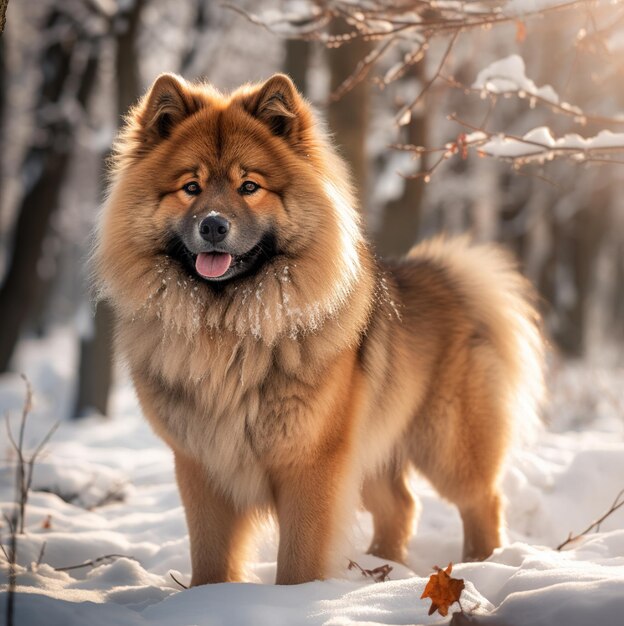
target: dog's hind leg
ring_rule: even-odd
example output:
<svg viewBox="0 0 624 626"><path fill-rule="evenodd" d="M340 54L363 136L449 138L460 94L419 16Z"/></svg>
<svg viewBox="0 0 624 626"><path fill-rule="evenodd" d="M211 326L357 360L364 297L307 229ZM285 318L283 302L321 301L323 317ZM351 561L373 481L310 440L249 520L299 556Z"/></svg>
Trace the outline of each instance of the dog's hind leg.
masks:
<svg viewBox="0 0 624 626"><path fill-rule="evenodd" d="M438 392L423 409L423 414L416 421L411 438L412 444L411 457L416 467L432 484L441 496L458 506L464 527L463 560L480 560L488 557L501 543L501 528L503 524L499 479L509 443L511 419L508 415L509 407L505 397L501 392L505 384L500 365L491 355L489 348L475 349L463 360L458 350L454 362L448 364Z"/></svg>
<svg viewBox="0 0 624 626"><path fill-rule="evenodd" d="M237 510L229 499L214 488L204 468L201 464L185 455L175 452L176 475L182 500L185 510L189 533L192 568L191 586L224 582L238 582L242 580L246 546L248 537L253 526L253 517L250 512L242 512Z"/></svg>
<svg viewBox="0 0 624 626"><path fill-rule="evenodd" d="M463 561L483 560L491 554L495 548L501 545L500 529L502 524L501 499L498 489L494 488L490 492L485 491L471 500L461 501L457 503L463 523L464 530Z"/></svg>
<svg viewBox="0 0 624 626"><path fill-rule="evenodd" d="M399 562L405 562L406 550L407 543L412 534L417 504L407 486L405 470L392 467L383 469L381 473L366 480L363 487L362 498L364 506L372 514L374 527L374 536L367 552L381 558Z"/></svg>

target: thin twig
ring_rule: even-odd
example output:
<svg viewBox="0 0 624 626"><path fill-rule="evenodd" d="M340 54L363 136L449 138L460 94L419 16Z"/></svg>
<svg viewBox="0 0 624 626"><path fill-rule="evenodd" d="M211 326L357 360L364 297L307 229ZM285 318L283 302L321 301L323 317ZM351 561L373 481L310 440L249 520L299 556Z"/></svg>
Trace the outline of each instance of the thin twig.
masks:
<svg viewBox="0 0 624 626"><path fill-rule="evenodd" d="M368 53L365 58L359 61L355 69L330 95L330 101L334 102L341 99L347 93L364 80L369 73L373 66L393 44L396 41L393 39L389 39L377 48Z"/></svg>
<svg viewBox="0 0 624 626"><path fill-rule="evenodd" d="M125 498L124 494L125 482L120 481L107 491L94 503L88 507L88 510L92 510L113 502L123 502Z"/></svg>
<svg viewBox="0 0 624 626"><path fill-rule="evenodd" d="M466 145L470 147L480 147L489 140L496 136L500 138L514 141L538 149L529 153L512 156L498 156L500 159L519 163L528 162L537 158L543 159L547 157L554 158L558 156L575 157L580 157L583 163L602 162L600 163L623 164L620 160L607 158L604 154L624 152L624 145L601 147L554 146L509 133L494 133L487 131L480 127L469 123L452 114L447 118L474 132L480 132L483 136ZM486 151L481 150L482 156L496 156Z"/></svg>
<svg viewBox="0 0 624 626"><path fill-rule="evenodd" d="M451 87L462 91L467 94L469 93L482 95L484 93L488 95L491 102L494 101L492 106L496 104L500 97L516 96L521 100L529 100L549 108L554 112L574 118L576 120L582 120L580 123L594 122L599 124L614 125L624 125L624 118L612 117L586 113L577 106L566 103L560 103L554 102L535 93L524 90L519 87L516 89L511 89L495 92L490 90L473 87L461 83L452 77L440 75L440 79ZM498 78L513 81L509 78L504 76L493 76L489 79L494 79ZM523 90L527 94L524 96L519 95ZM482 123L481 126L486 125Z"/></svg>
<svg viewBox="0 0 624 626"><path fill-rule="evenodd" d="M519 176L523 176L529 178L533 178L542 181L556 189L561 192L562 192L566 189L555 181L542 174L535 172L528 172L519 170L515 170L515 174Z"/></svg>
<svg viewBox="0 0 624 626"><path fill-rule="evenodd" d="M8 563L10 560L10 559L9 555L6 550L3 544L0 541L0 549L2 552Z"/></svg>
<svg viewBox="0 0 624 626"><path fill-rule="evenodd" d="M371 578L376 582L385 582L388 580L388 576L393 569L393 567L386 563L373 569L364 569L356 562L350 559L349 560L348 570L356 568L360 571L363 576Z"/></svg>
<svg viewBox="0 0 624 626"><path fill-rule="evenodd" d="M9 527L9 532L12 533L15 531L15 520L10 518L9 517L6 513L3 513L3 516Z"/></svg>
<svg viewBox="0 0 624 626"><path fill-rule="evenodd" d="M182 588L184 589L188 589L189 587L181 582L174 576L172 572L169 572L170 577Z"/></svg>
<svg viewBox="0 0 624 626"><path fill-rule="evenodd" d="M36 563L35 567L39 567L42 562L47 542L48 541L44 541L42 544Z"/></svg>
<svg viewBox="0 0 624 626"><path fill-rule="evenodd" d="M570 531L568 538L556 547L557 552L563 549L562 548L594 530L598 531L603 521L624 505L624 499L621 499L624 494L624 488L617 495L609 509L599 518L593 522L584 530L575 536Z"/></svg>
<svg viewBox="0 0 624 626"><path fill-rule="evenodd" d="M25 487L27 495L28 494L32 485L34 469L34 465L38 456L49 441L60 425L61 421L57 421L49 430L28 461L28 469Z"/></svg>
<svg viewBox="0 0 624 626"><path fill-rule="evenodd" d="M359 3L343 2L334 2L330 4L316 5L317 11L302 19L298 18L292 19L285 13L277 20L268 21L241 8L232 3L221 5L243 16L252 23L260 26L277 35L288 38L317 39L334 48L358 37L369 40L390 38L400 33L423 34L427 40L434 36L482 28L490 28L496 25L514 22L520 18L524 20L554 12L569 10L581 5L586 5L592 0L570 0L520 13L512 11L507 13L496 6L479 11L472 7L471 11L465 11L465 3L458 3L457 8L448 7L443 11L430 12L428 16L424 13L419 14L414 2L394 9L386 3L372 1L366 8ZM325 28L331 21L339 18L345 20L353 27L353 31L336 36L328 35ZM295 32L281 33L272 26L278 23L287 24ZM427 2L421 2L422 8L429 10L431 5ZM385 23L388 27L379 29L379 22ZM393 12L398 16L393 18Z"/></svg>
<svg viewBox="0 0 624 626"><path fill-rule="evenodd" d="M403 107L396 117L397 123L401 124L405 115L413 110L421 99L430 88L440 75L456 41L460 31L456 31L452 36L449 42L435 73L433 75L427 82L416 97L407 105Z"/></svg>
<svg viewBox="0 0 624 626"><path fill-rule="evenodd" d="M53 568L57 571L66 571L88 567L96 567L99 563L115 559L124 558L139 562L136 558L131 556L120 554L116 554L112 553L114 554L109 554L90 560L84 562L80 564Z"/></svg>

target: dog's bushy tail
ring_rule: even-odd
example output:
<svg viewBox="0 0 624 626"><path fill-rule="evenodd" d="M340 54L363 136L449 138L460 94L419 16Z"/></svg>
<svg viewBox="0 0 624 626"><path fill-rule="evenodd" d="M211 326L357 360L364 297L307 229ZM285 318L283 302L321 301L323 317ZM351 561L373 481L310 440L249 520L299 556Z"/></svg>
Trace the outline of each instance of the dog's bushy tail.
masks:
<svg viewBox="0 0 624 626"><path fill-rule="evenodd" d="M539 411L544 392L544 372L545 344L542 329L541 319L536 307L537 295L531 284L519 271L511 254L496 244L473 244L468 236L454 238L439 237L416 246L409 254L410 258L426 260L444 268L446 274L460 293L468 313L475 322L487 330L487 336L505 368L506 389L502 390L506 398L513 423L514 440L526 441L532 439L540 423Z"/></svg>

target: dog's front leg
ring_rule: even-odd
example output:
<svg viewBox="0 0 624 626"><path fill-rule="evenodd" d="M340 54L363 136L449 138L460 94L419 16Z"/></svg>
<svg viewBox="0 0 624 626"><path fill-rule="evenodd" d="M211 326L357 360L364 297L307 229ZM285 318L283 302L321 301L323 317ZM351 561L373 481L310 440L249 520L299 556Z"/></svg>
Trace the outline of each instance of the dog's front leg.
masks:
<svg viewBox="0 0 624 626"><path fill-rule="evenodd" d="M191 586L213 583L241 581L245 555L246 540L252 525L250 513L238 511L230 499L215 488L206 470L200 463L181 453L175 451L175 469L180 492L186 515L189 533L192 568Z"/></svg>
<svg viewBox="0 0 624 626"><path fill-rule="evenodd" d="M278 554L276 584L297 584L325 578L332 573L332 565L340 559L339 544L354 508L353 493L357 491L352 483L352 475L346 463L348 456L341 451L323 455L310 465L306 463L280 471L276 478L276 504L280 536Z"/></svg>

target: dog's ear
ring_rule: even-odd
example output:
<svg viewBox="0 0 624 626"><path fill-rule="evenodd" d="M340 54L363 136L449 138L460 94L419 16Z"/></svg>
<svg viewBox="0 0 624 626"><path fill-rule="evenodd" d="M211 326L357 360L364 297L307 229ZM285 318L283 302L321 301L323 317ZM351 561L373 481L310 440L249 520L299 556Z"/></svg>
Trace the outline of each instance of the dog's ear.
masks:
<svg viewBox="0 0 624 626"><path fill-rule="evenodd" d="M253 94L246 99L244 105L248 112L266 125L273 134L289 141L296 140L298 134L301 129L303 121L301 117L305 108L303 101L291 79L286 74L275 74L270 78Z"/></svg>
<svg viewBox="0 0 624 626"><path fill-rule="evenodd" d="M149 143L156 143L170 136L173 128L198 109L198 104L192 96L185 80L174 74L167 73L159 76L153 84L142 105L140 105L139 122Z"/></svg>

